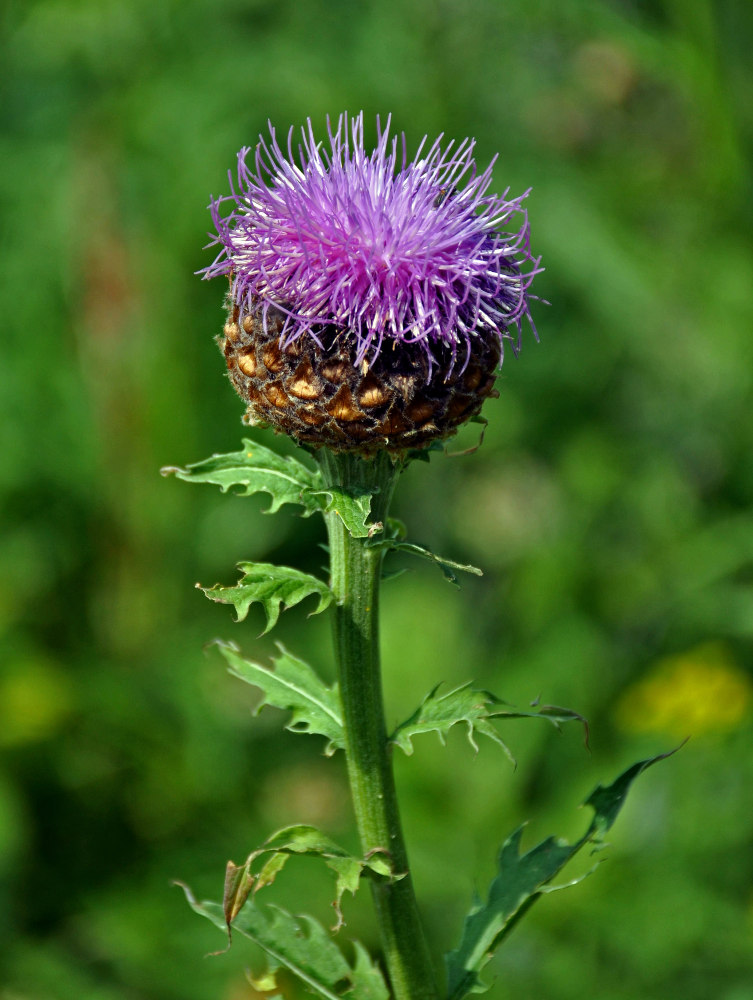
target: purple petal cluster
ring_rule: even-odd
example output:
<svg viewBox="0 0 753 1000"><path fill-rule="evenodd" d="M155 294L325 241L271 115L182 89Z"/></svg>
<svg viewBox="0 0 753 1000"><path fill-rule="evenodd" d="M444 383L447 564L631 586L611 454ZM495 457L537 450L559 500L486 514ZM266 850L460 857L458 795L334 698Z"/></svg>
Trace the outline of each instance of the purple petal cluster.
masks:
<svg viewBox="0 0 753 1000"><path fill-rule="evenodd" d="M390 119L383 129L377 119L377 144L371 153L364 150L363 113L354 118L342 114L333 128L328 120L327 141L317 143L310 120L301 131L302 142L295 147L292 127L283 151L270 124L270 140L261 137L256 149L243 148L238 155L237 184L229 173L231 194L213 199L210 205L220 254L202 273L207 278L230 275L232 299L244 312L277 310L285 316L282 337L287 343L307 333L319 341L325 329L344 331L358 342L357 362L372 361L388 341L420 345L432 359L438 350L465 366L476 336L492 335L519 348L522 319L529 318L529 287L540 266L530 253L528 217L522 203L528 192L513 199L488 194L494 161L479 174L473 155L475 140L443 144L441 135L430 147L425 136L412 162L407 161L405 136L390 138Z"/></svg>

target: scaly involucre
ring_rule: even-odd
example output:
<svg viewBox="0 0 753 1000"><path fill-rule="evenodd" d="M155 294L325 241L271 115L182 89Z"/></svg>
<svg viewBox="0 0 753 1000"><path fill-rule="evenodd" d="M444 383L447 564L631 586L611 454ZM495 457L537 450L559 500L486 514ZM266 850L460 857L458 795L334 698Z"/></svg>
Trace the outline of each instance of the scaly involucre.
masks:
<svg viewBox="0 0 753 1000"><path fill-rule="evenodd" d="M370 154L364 150L362 113L350 120L343 113L334 129L328 120L327 143L317 143L310 120L301 131L302 143L295 150L291 127L284 153L270 124L270 140L261 137L255 151L245 147L238 155L237 186L229 173L231 194L212 200L210 207L216 230L210 245L221 244L222 250L203 276L230 275L231 296L242 312L277 310L285 317L281 340L284 345L306 334L318 340L323 330L333 328L357 339L356 363L373 360L388 341L417 345L433 359L435 348L464 367L473 349L474 337L493 335L519 349L522 319L529 318L528 289L540 266L530 253L528 218L522 203L528 192L511 199L487 194L495 160L480 174L473 157L474 139L442 145L442 135L429 147L425 136L412 162L407 162L405 135L390 138L390 118L383 129L377 118L377 144ZM231 204L230 214L222 215L226 202Z"/></svg>

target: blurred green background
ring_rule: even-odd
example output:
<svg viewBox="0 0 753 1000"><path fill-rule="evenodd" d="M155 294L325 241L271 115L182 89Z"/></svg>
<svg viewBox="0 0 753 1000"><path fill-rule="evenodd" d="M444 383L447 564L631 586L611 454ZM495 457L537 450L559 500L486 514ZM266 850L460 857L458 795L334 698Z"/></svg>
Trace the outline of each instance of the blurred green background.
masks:
<svg viewBox="0 0 753 1000"><path fill-rule="evenodd" d="M537 279L539 346L527 335L519 361L508 355L481 451L411 467L395 504L416 540L486 571L456 593L431 566L415 565L384 589L384 648L390 721L398 722L439 679L453 685L471 678L520 706L536 698L578 709L591 721L591 754L574 727L561 734L538 722L510 722L504 734L520 764L515 771L491 743L475 756L460 732L443 749L432 735L396 762L416 880L437 955L454 946L473 890L486 891L499 842L529 816L528 844L550 833L577 836L589 818L576 805L627 764L692 737L682 752L641 778L611 837L608 859L583 885L539 902L489 968L490 997L544 1000L594 996L604 1000L753 1000L753 392L753 281L751 151L753 136L753 6L743 0L536 0L527 4L479 0L310 0L5 0L0 16L0 214L2 574L0 578L0 997L5 1000L230 1000L254 997L243 970L260 959L240 940L225 957L205 959L222 937L187 908L173 877L217 899L227 858L239 861L273 829L297 821L314 822L353 845L341 760L320 757L321 741L282 733L280 713L250 714L256 697L202 647L214 635L234 639L257 658L274 651L257 610L240 626L192 586L233 581L237 559L276 561L318 571L324 529L317 519L262 515L264 503L160 478L158 469L239 447L242 406L228 386L214 339L222 323L222 282L202 283L210 194L224 193L236 152L272 120L279 128L363 108L368 120L391 111L413 147L422 135L476 136L481 164L499 151L495 188L528 189L533 245L548 269ZM290 863L268 898L331 921L329 880L314 863ZM285 614L275 636L331 676L328 621L306 618L306 606ZM375 944L366 893L346 903L347 937Z"/></svg>

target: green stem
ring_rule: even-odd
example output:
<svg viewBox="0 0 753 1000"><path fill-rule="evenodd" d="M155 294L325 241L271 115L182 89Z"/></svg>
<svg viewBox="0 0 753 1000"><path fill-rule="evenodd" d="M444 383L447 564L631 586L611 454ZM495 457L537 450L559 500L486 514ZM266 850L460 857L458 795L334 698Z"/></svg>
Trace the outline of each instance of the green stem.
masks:
<svg viewBox="0 0 753 1000"><path fill-rule="evenodd" d="M363 854L387 850L399 879L370 880L384 955L395 1000L437 1000L439 995L428 950L421 925L401 826L385 723L380 669L378 619L382 548L368 543L368 539L353 537L335 512L326 515L330 552L331 586L335 594L334 637L345 730L347 769ZM339 485L350 492L377 491L372 498L371 521L385 521L393 489L400 470L387 453L379 453L372 459L322 449L317 456L326 485Z"/></svg>

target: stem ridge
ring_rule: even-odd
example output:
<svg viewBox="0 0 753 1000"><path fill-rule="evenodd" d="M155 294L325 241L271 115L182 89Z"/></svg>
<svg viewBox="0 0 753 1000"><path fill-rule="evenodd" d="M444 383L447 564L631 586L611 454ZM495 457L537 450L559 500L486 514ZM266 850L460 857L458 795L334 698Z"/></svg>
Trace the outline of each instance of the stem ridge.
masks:
<svg viewBox="0 0 753 1000"><path fill-rule="evenodd" d="M395 1000L438 1000L433 967L421 924L400 819L384 715L379 646L379 592L383 548L368 544L368 539L352 536L335 511L325 514L330 548L331 588L335 599L334 622L334 642L344 723L347 770L363 856L376 850L389 852L395 872L404 876L395 880L370 880L385 961ZM317 455L325 483L354 491L368 490L372 495L371 519L376 522L385 522L394 487L402 466L383 451L371 458L321 449Z"/></svg>

